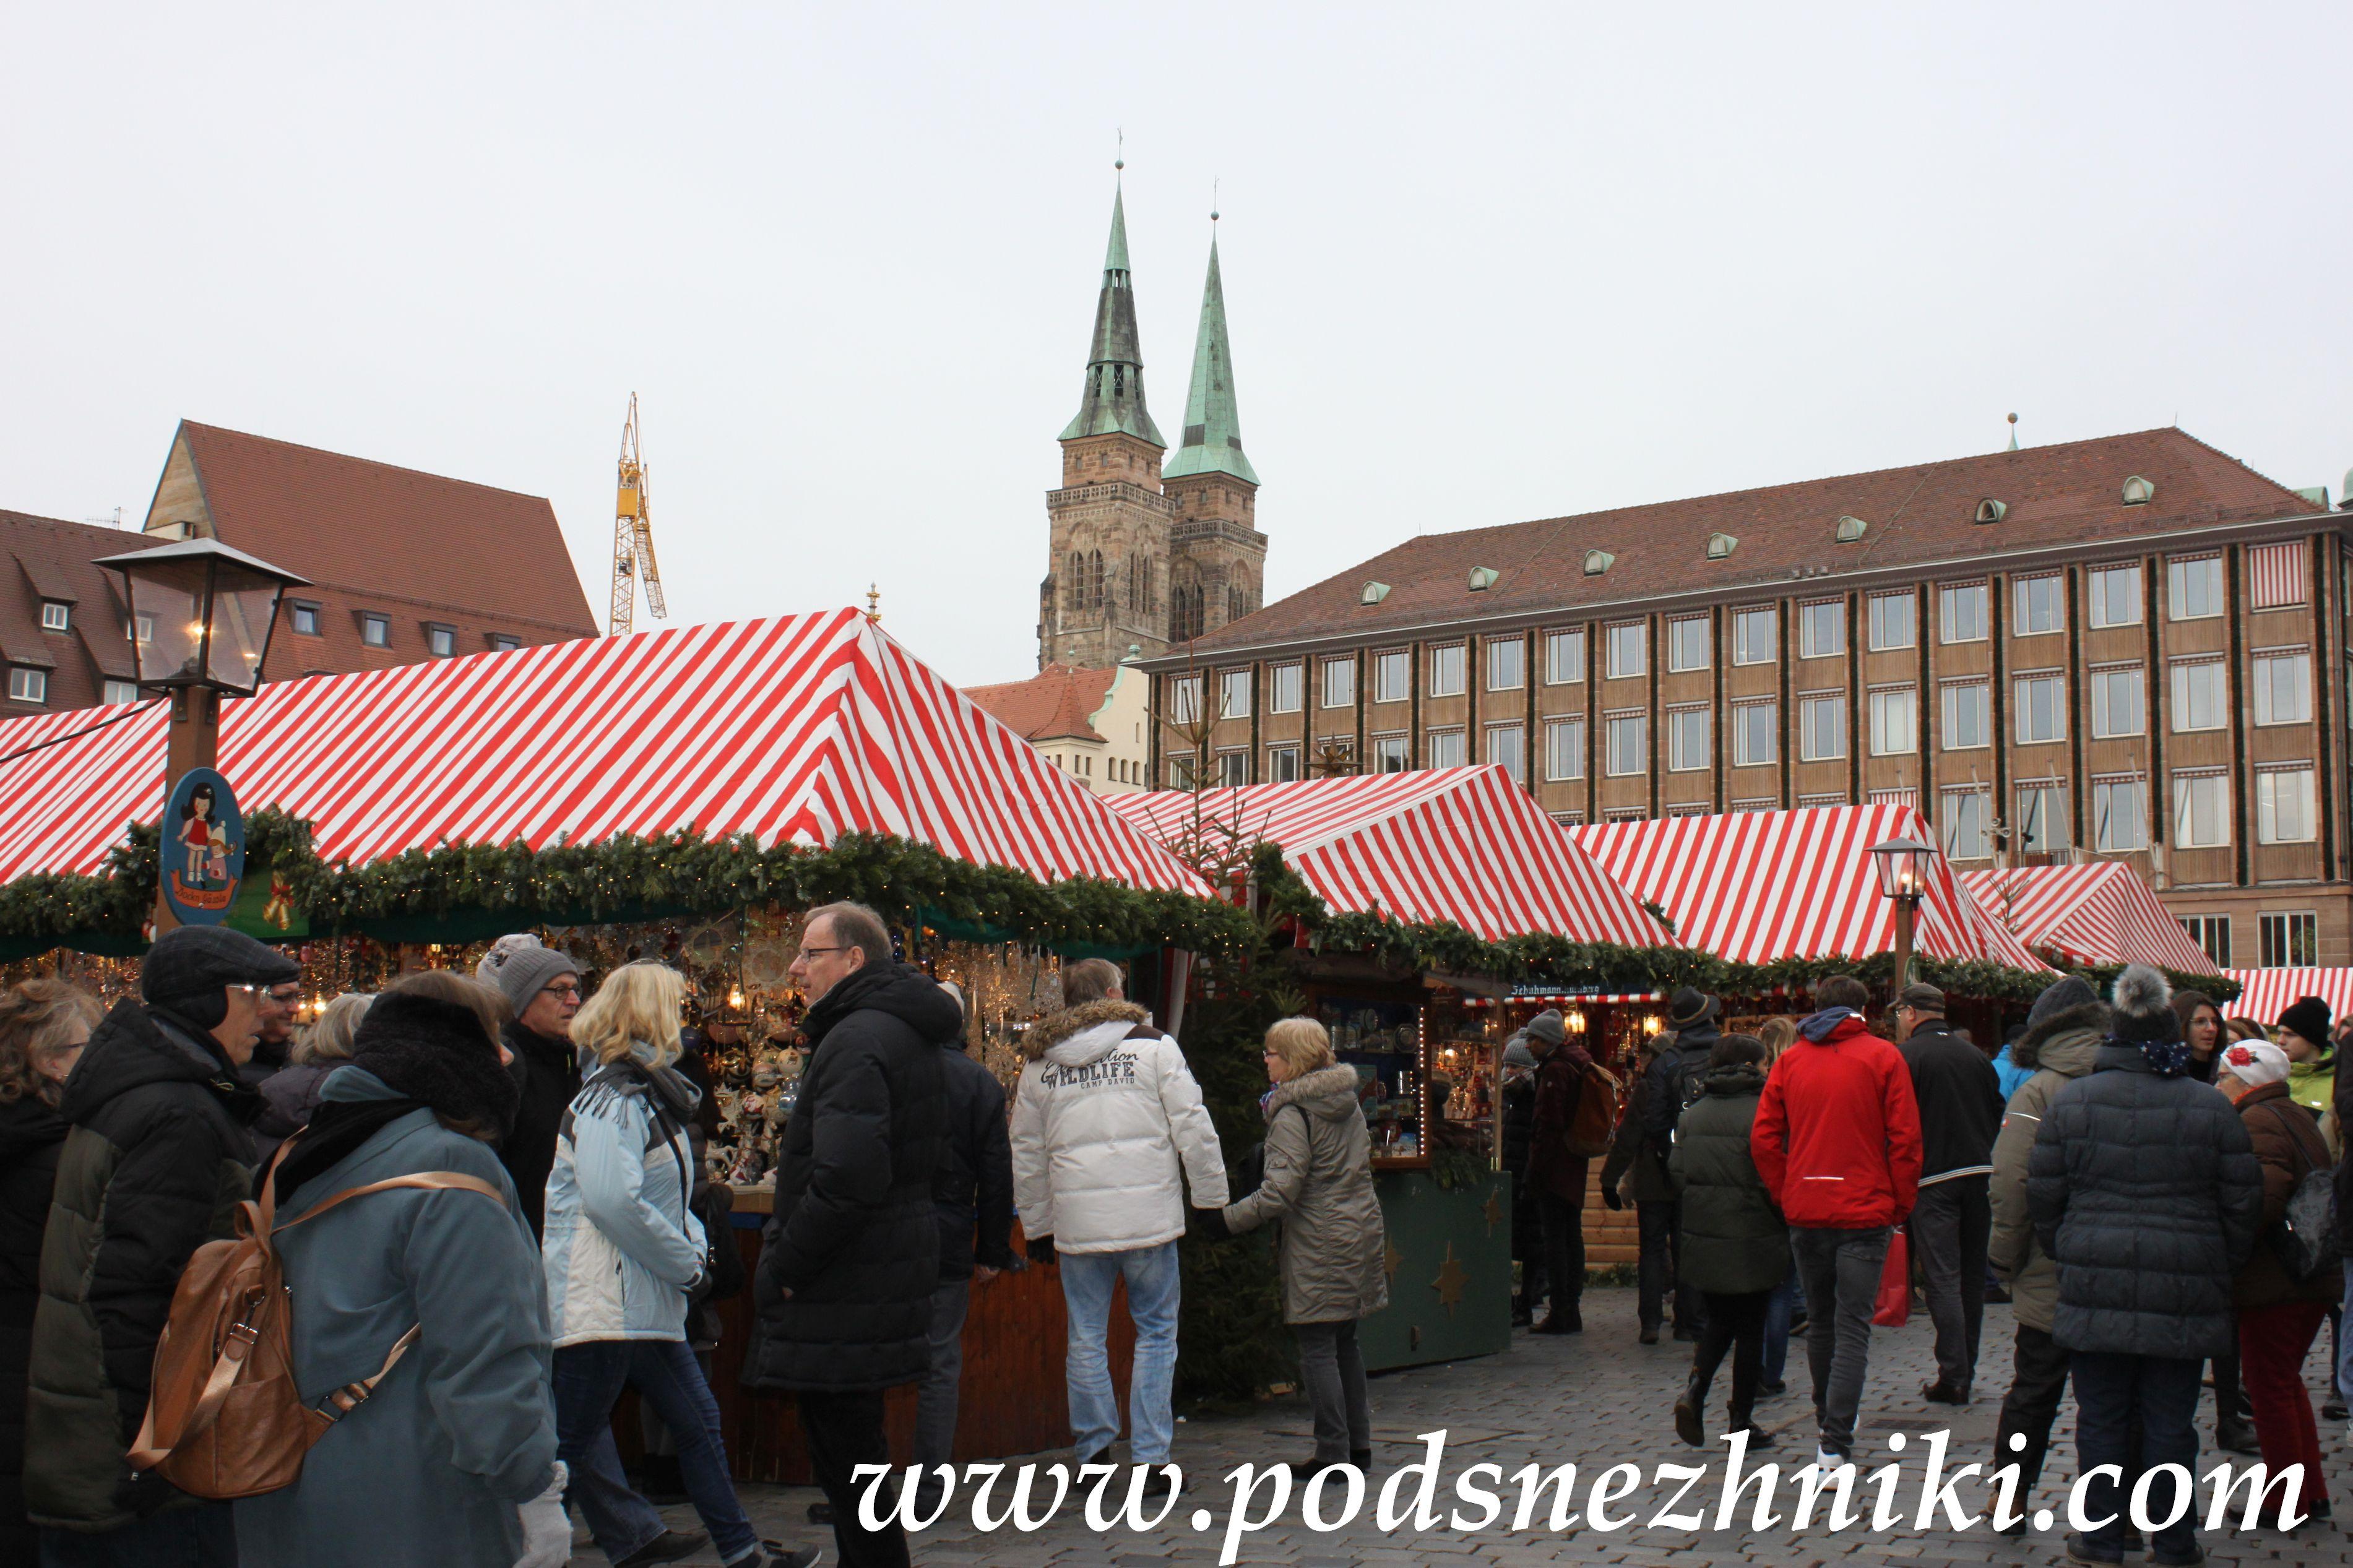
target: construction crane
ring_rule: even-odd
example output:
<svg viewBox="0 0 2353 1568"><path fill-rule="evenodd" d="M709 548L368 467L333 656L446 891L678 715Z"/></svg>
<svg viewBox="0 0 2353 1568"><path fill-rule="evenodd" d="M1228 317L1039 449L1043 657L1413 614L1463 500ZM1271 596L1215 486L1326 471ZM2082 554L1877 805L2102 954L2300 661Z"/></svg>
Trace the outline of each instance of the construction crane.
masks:
<svg viewBox="0 0 2353 1568"><path fill-rule="evenodd" d="M632 393L619 455L608 636L628 636L632 630L637 584L642 581L648 610L655 618L668 618L650 531L647 475L641 454L637 395Z"/></svg>

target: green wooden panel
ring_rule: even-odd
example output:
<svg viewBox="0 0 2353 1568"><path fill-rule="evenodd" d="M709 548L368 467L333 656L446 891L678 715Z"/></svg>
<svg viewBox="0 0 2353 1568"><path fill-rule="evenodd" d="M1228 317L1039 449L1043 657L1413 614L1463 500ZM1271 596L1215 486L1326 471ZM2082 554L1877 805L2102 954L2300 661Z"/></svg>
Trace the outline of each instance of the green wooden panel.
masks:
<svg viewBox="0 0 2353 1568"><path fill-rule="evenodd" d="M1442 1189L1423 1171L1377 1172L1375 1180L1388 1229L1390 1305L1360 1324L1360 1346L1368 1372L1499 1352L1509 1345L1512 1279L1510 1198L1504 1178L1497 1173L1451 1191Z"/></svg>

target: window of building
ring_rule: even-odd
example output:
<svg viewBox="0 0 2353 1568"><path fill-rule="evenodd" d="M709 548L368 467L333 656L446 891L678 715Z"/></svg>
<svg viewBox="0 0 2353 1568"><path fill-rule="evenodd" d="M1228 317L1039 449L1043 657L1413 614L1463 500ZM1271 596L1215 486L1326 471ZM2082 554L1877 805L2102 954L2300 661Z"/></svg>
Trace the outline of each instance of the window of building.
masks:
<svg viewBox="0 0 2353 1568"><path fill-rule="evenodd" d="M1379 702L1405 701L1410 695L1411 656L1408 650L1388 650L1375 655L1374 700Z"/></svg>
<svg viewBox="0 0 2353 1568"><path fill-rule="evenodd" d="M2094 569L2087 573L2086 581L2090 625L2095 628L2135 626L2142 621L2141 595L2142 573L2137 565L2123 565Z"/></svg>
<svg viewBox="0 0 2353 1568"><path fill-rule="evenodd" d="M1204 679L1198 675L1169 678L1166 689L1168 717L1172 722L1181 725L1197 723L1201 719Z"/></svg>
<svg viewBox="0 0 2353 1568"><path fill-rule="evenodd" d="M1733 662L1736 665L1771 664L1776 659L1777 610L1772 606L1759 606L1736 610L1733 614Z"/></svg>
<svg viewBox="0 0 2353 1568"><path fill-rule="evenodd" d="M2308 600L2308 550L2301 542L2249 547L2245 554L2250 603L2255 611L2305 605Z"/></svg>
<svg viewBox="0 0 2353 1568"><path fill-rule="evenodd" d="M1845 652L1842 603L1835 601L1809 603L1799 607L1800 658L1810 658L1838 656Z"/></svg>
<svg viewBox="0 0 2353 1568"><path fill-rule="evenodd" d="M2227 846L2231 842L2229 778L2220 772L2191 774L2176 773L2173 782L2173 843L2181 847L2212 847Z"/></svg>
<svg viewBox="0 0 2353 1568"><path fill-rule="evenodd" d="M1641 775L1646 772L1648 761L1647 716L1640 713L1609 716L1606 721L1606 772L1612 776Z"/></svg>
<svg viewBox="0 0 2353 1568"><path fill-rule="evenodd" d="M1946 645L1986 640L1988 634L1988 586L1984 583L1945 585L1939 589L1940 641Z"/></svg>
<svg viewBox="0 0 2353 1568"><path fill-rule="evenodd" d="M1680 708L1668 710L1664 717L1669 741L1669 767L1671 771L1683 772L1705 770L1712 760L1709 740L1709 710L1703 708Z"/></svg>
<svg viewBox="0 0 2353 1568"><path fill-rule="evenodd" d="M2013 684L2014 722L2017 742L2023 743L2054 742L2064 738L2066 711L2065 677L2059 673L2042 673L2019 677Z"/></svg>
<svg viewBox="0 0 2353 1568"><path fill-rule="evenodd" d="M1978 788L1944 790L1940 795L1939 811L1942 846L1948 860L1987 859L1991 854L1990 792Z"/></svg>
<svg viewBox="0 0 2353 1568"><path fill-rule="evenodd" d="M2134 779L2094 779L2092 789L2094 847L2100 852L2117 853L2147 848L2147 805L2143 780Z"/></svg>
<svg viewBox="0 0 2353 1568"><path fill-rule="evenodd" d="M2308 653L2300 650L2257 654L2253 661L2256 723L2262 725L2309 722L2312 717L2311 658Z"/></svg>
<svg viewBox="0 0 2353 1568"><path fill-rule="evenodd" d="M1269 712L1290 713L1300 711L1303 702L1303 666L1294 662L1272 666L1267 671L1270 686Z"/></svg>
<svg viewBox="0 0 2353 1568"><path fill-rule="evenodd" d="M1249 784L1248 752L1239 751L1226 751L1219 753L1217 759L1219 783L1221 787L1238 788Z"/></svg>
<svg viewBox="0 0 2353 1568"><path fill-rule="evenodd" d="M1868 803L1875 805L1884 804L1909 806L1916 809L1918 805L1918 790L1909 785L1869 790L1867 796Z"/></svg>
<svg viewBox="0 0 2353 1568"><path fill-rule="evenodd" d="M1912 594L1883 594L1871 596L1868 602L1870 646L1874 652L1910 648L1916 646L1915 599Z"/></svg>
<svg viewBox="0 0 2353 1568"><path fill-rule="evenodd" d="M1800 760L1823 761L1843 757L1846 753L1844 724L1845 700L1842 694L1816 694L1799 698Z"/></svg>
<svg viewBox="0 0 2353 1568"><path fill-rule="evenodd" d="M138 701L140 692L135 683L130 680L109 679L102 682L101 702L111 705L130 704Z"/></svg>
<svg viewBox="0 0 2353 1568"><path fill-rule="evenodd" d="M1566 810L1549 814L1556 824L1566 828L1574 828L1583 826L1584 815L1582 811L1575 810Z"/></svg>
<svg viewBox="0 0 2353 1568"><path fill-rule="evenodd" d="M495 651L519 651L524 645L520 637L506 634L494 634L490 635L488 639L490 647Z"/></svg>
<svg viewBox="0 0 2353 1568"><path fill-rule="evenodd" d="M1827 792L1819 794L1804 794L1798 796L1798 805L1801 808L1817 808L1841 807L1849 804L1844 792Z"/></svg>
<svg viewBox="0 0 2353 1568"><path fill-rule="evenodd" d="M1586 772L1586 724L1582 719L1560 719L1546 721L1545 728L1546 750L1546 775L1548 781L1566 781L1584 778Z"/></svg>
<svg viewBox="0 0 2353 1568"><path fill-rule="evenodd" d="M1989 683L1981 681L1947 683L1942 689L1943 721L1940 750L1983 748L1990 744Z"/></svg>
<svg viewBox="0 0 2353 1568"><path fill-rule="evenodd" d="M290 628L297 634L310 636L320 636L320 605L301 602L290 602Z"/></svg>
<svg viewBox="0 0 2353 1568"><path fill-rule="evenodd" d="M43 601L41 608L41 626L45 631L64 632L70 630L70 605L61 601Z"/></svg>
<svg viewBox="0 0 2353 1568"><path fill-rule="evenodd" d="M1188 755L1170 758L1168 762L1169 786L1173 789L1189 791L1195 787L1195 759Z"/></svg>
<svg viewBox="0 0 2353 1568"><path fill-rule="evenodd" d="M2223 729L2227 720L2226 665L2219 659L2194 661L2175 661L2171 667L2172 696L2172 730L2177 732Z"/></svg>
<svg viewBox="0 0 2353 1568"><path fill-rule="evenodd" d="M376 647L389 647L391 641L391 629L388 616L374 614L364 614L361 616L363 641L366 646Z"/></svg>
<svg viewBox="0 0 2353 1568"><path fill-rule="evenodd" d="M1372 756L1375 773L1386 773L1408 771L1410 766L1410 737L1399 734L1373 737Z"/></svg>
<svg viewBox="0 0 2353 1568"><path fill-rule="evenodd" d="M1869 693L1872 754L1881 756L1915 753L1917 747L1917 689L1904 687L1875 689Z"/></svg>
<svg viewBox="0 0 2353 1568"><path fill-rule="evenodd" d="M2310 843L2316 837L2315 771L2308 767L2264 768L2256 773L2257 837L2261 844Z"/></svg>
<svg viewBox="0 0 2353 1568"><path fill-rule="evenodd" d="M1298 782L1302 777L1302 753L1298 747L1277 747L1269 749L1267 755L1267 778L1273 783Z"/></svg>
<svg viewBox="0 0 2353 1568"><path fill-rule="evenodd" d="M1763 765L1778 762L1778 703L1770 701L1737 703L1730 710L1734 733L1734 762L1739 765Z"/></svg>
<svg viewBox="0 0 2353 1568"><path fill-rule="evenodd" d="M2317 965L2317 917L2314 911L2263 912L2258 915L2260 957L2262 967L2313 967Z"/></svg>
<svg viewBox="0 0 2353 1568"><path fill-rule="evenodd" d="M1555 685L1581 682L1585 679L1586 658L1586 632L1581 628L1546 633L1545 639L1546 683Z"/></svg>
<svg viewBox="0 0 2353 1568"><path fill-rule="evenodd" d="M1489 726L1485 732L1484 761L1504 767L1515 784L1525 784L1526 773L1525 740L1524 728L1517 724Z"/></svg>
<svg viewBox="0 0 2353 1568"><path fill-rule="evenodd" d="M456 634L455 629L445 626L428 624L426 629L428 653L430 658L444 658L453 657L456 652Z"/></svg>
<svg viewBox="0 0 2353 1568"><path fill-rule="evenodd" d="M1252 697L1252 676L1249 669L1220 671L1220 718L1245 718L1250 715Z"/></svg>
<svg viewBox="0 0 2353 1568"><path fill-rule="evenodd" d="M2136 736L2145 733L2145 672L2139 666L2095 669L2090 674L2091 732L2094 739Z"/></svg>
<svg viewBox="0 0 2353 1568"><path fill-rule="evenodd" d="M1486 645L1487 670L1487 689L1492 691L1518 689L1524 688L1525 677L1525 642L1518 638L1490 640Z"/></svg>
<svg viewBox="0 0 2353 1568"><path fill-rule="evenodd" d="M2057 573L2018 578L2014 584L2015 614L2014 635L2023 636L2056 633L2063 630L2064 616L2063 595L2064 577Z"/></svg>
<svg viewBox="0 0 2353 1568"><path fill-rule="evenodd" d="M1439 646L1430 649L1430 695L1434 698L1460 696L1465 691L1465 647L1458 643Z"/></svg>
<svg viewBox="0 0 2353 1568"><path fill-rule="evenodd" d="M1643 623L1634 622L1611 626L1606 630L1607 674L1611 679L1640 677L1647 672L1645 627Z"/></svg>
<svg viewBox="0 0 2353 1568"><path fill-rule="evenodd" d="M1668 622L1669 669L1672 672L1698 671L1709 668L1709 626L1706 616L1690 616L1672 619Z"/></svg>
<svg viewBox="0 0 2353 1568"><path fill-rule="evenodd" d="M1732 801L1730 810L1735 814L1775 811L1780 808L1778 799L1771 797L1756 797Z"/></svg>
<svg viewBox="0 0 2353 1568"><path fill-rule="evenodd" d="M2168 618L2175 621L2219 616L2224 614L2222 563L2221 556L2206 556L2189 559L2175 559L2168 562Z"/></svg>
<svg viewBox="0 0 2353 1568"><path fill-rule="evenodd" d="M1432 768L1451 768L1463 766L1467 761L1465 731L1458 729L1430 731L1427 736L1429 757L1428 765Z"/></svg>
<svg viewBox="0 0 2353 1568"><path fill-rule="evenodd" d="M142 645L152 643L154 630L153 618L151 614L142 613L126 619L125 637Z"/></svg>
<svg viewBox="0 0 2353 1568"><path fill-rule="evenodd" d="M2055 852L2068 848L2071 841L2064 789L2056 781L2041 781L2021 784L2016 790L2016 825L2018 848L2028 853Z"/></svg>
<svg viewBox="0 0 2353 1568"><path fill-rule="evenodd" d="M1321 666L1321 704L1325 709L1348 708L1355 704L1356 667L1354 658L1342 658L1324 660Z"/></svg>
<svg viewBox="0 0 2353 1568"><path fill-rule="evenodd" d="M2231 968L2231 921L2229 915L2192 915L2177 917L2182 929L2217 967Z"/></svg>
<svg viewBox="0 0 2353 1568"><path fill-rule="evenodd" d="M12 700L30 703L46 703L47 671L37 668L24 667L11 667L9 677L9 695Z"/></svg>

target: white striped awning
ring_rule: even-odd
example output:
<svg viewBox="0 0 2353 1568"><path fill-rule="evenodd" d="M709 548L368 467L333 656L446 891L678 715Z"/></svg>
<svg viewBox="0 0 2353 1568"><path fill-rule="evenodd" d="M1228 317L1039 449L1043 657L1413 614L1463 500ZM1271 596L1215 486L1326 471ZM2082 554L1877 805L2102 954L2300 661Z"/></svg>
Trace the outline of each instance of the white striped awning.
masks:
<svg viewBox="0 0 2353 1568"><path fill-rule="evenodd" d="M2166 909L2146 880L2127 864L2114 860L2094 860L2081 864L1976 870L1961 873L1961 881L1981 910L2035 950L2054 952L2078 963L2098 966L2138 963L2185 973L2216 974L2221 972Z"/></svg>
<svg viewBox="0 0 2353 1568"><path fill-rule="evenodd" d="M1204 792L1149 792L1110 797L1115 809L1164 843L1227 833L1281 845L1287 864L1336 912L1376 912L1409 922L1451 922L1488 941L1533 932L1637 946L1675 945L1673 938L1603 872L1501 767L1493 764L1244 786Z"/></svg>
<svg viewBox="0 0 2353 1568"><path fill-rule="evenodd" d="M2239 999L2221 1005L2226 1016L2248 1018L2269 1026L2277 1022L2279 1014L2305 996L2318 996L2328 1004L2333 1022L2345 1018L2353 1009L2353 968L2265 968L2224 971L2228 977L2240 983L2243 990Z"/></svg>
<svg viewBox="0 0 2353 1568"><path fill-rule="evenodd" d="M1761 963L1787 958L1864 957L1894 949L1894 903L1882 895L1870 851L1874 844L1903 836L1931 846L1937 840L1915 809L1882 804L1606 823L1573 830L1577 838L1612 877L1638 899L1664 908L1684 943L1734 962ZM1940 853L1935 856L1914 934L1916 952L1948 960L1987 960L2032 971L2045 968L2022 943L1979 912Z"/></svg>
<svg viewBox="0 0 2353 1568"><path fill-rule="evenodd" d="M224 704L218 762L247 811L274 805L311 822L322 856L357 864L447 844L580 844L683 830L821 847L849 832L901 836L968 862L1012 868L1044 881L1082 877L1207 895L1199 878L852 608L781 617L703 625L271 684L254 699ZM15 804L0 826L0 882L37 872L97 873L132 821L154 819L164 798L165 713L161 707L0 764L0 794ZM111 710L88 710L0 723L0 756L90 727Z"/></svg>
<svg viewBox="0 0 2353 1568"><path fill-rule="evenodd" d="M2257 610L2301 605L2308 602L2308 550L2301 542L2250 546L2246 553L2251 606Z"/></svg>

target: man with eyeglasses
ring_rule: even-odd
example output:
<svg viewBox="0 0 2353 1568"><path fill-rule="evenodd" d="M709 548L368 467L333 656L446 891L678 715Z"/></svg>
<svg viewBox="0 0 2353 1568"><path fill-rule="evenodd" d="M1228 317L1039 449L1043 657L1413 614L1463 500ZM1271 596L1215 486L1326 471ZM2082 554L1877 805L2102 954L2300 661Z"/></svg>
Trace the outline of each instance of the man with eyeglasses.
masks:
<svg viewBox="0 0 2353 1568"><path fill-rule="evenodd" d="M185 926L161 935L141 967L141 1001L119 1001L91 1037L58 1108L70 1129L58 1155L32 1337L23 1485L28 1515L58 1538L56 1562L234 1565L237 1552L227 1504L194 1505L153 1470L133 1473L124 1460L147 1406L155 1351L181 1272L199 1245L228 1237L237 1205L251 1196L249 1123L261 1102L237 1074L254 1053L270 989L298 981L299 966L278 952L227 928Z"/></svg>
<svg viewBox="0 0 2353 1568"><path fill-rule="evenodd" d="M298 978L268 987L260 995L261 1008L253 1056L238 1068L239 1080L249 1088L256 1089L289 1063L302 987Z"/></svg>
<svg viewBox="0 0 2353 1568"><path fill-rule="evenodd" d="M501 938L478 964L475 978L501 994L512 1016L502 1032L522 1094L513 1126L500 1152L536 1237L543 1234L545 1195L565 1112L582 1085L577 1053L570 1039L571 1024L583 1000L580 967L568 954L548 948L534 934L520 933Z"/></svg>

